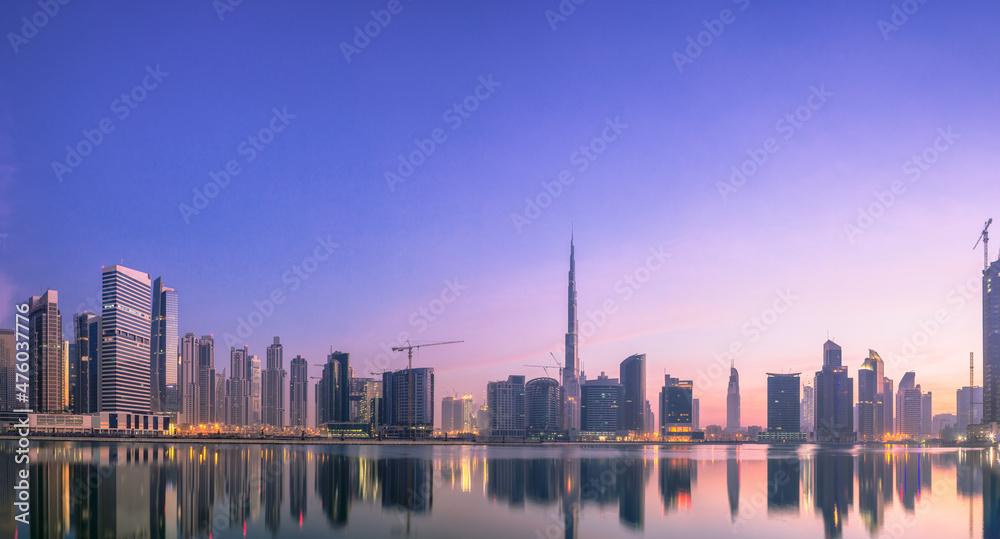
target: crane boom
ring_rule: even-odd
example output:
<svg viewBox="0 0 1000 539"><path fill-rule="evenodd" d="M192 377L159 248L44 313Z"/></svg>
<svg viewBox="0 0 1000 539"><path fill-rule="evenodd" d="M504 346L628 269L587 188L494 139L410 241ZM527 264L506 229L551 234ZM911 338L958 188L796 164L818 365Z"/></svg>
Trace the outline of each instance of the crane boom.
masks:
<svg viewBox="0 0 1000 539"><path fill-rule="evenodd" d="M988 258L988 228L992 222L992 218L989 218L986 222L979 238L973 248L974 251L978 246L981 240L984 246L984 270L988 269L989 265Z"/></svg>

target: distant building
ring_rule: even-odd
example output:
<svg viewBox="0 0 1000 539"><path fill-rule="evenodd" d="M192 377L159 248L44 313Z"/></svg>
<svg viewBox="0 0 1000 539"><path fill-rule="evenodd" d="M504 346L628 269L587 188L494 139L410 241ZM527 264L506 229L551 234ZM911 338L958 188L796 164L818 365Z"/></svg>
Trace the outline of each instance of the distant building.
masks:
<svg viewBox="0 0 1000 539"><path fill-rule="evenodd" d="M883 398L884 420L884 436L890 436L895 434L895 408L894 404L895 398L894 385L894 381L887 377L883 377Z"/></svg>
<svg viewBox="0 0 1000 539"><path fill-rule="evenodd" d="M123 412L137 414L150 414L150 359L151 303L152 289L150 275L121 265L102 267L102 302L99 389L99 407L101 412Z"/></svg>
<svg viewBox="0 0 1000 539"><path fill-rule="evenodd" d="M526 421L525 381L524 375L510 375L506 381L499 381L489 382L487 388L487 404L490 427L489 435L494 438L521 438L525 437Z"/></svg>
<svg viewBox="0 0 1000 539"><path fill-rule="evenodd" d="M695 398L692 402L692 428L695 432L701 430L700 423L700 399Z"/></svg>
<svg viewBox="0 0 1000 539"><path fill-rule="evenodd" d="M727 392L727 425L726 429L729 433L741 431L741 405L739 379L739 375L737 370L732 364Z"/></svg>
<svg viewBox="0 0 1000 539"><path fill-rule="evenodd" d="M262 377L261 362L258 356L253 355L248 358L248 378L250 382L250 389L247 408L248 410L248 424L253 425L257 425L261 424L262 414L261 403Z"/></svg>
<svg viewBox="0 0 1000 539"><path fill-rule="evenodd" d="M656 426L655 417L650 404L649 400L646 400L645 405L645 412L644 416L645 426L644 432L648 434L656 432Z"/></svg>
<svg viewBox="0 0 1000 539"><path fill-rule="evenodd" d="M342 364L332 352L327 357L327 361L324 365L321 379L316 385L315 395L316 403L316 427L321 428L332 422L339 422L343 414L340 408L343 404L340 391L342 387L341 380L347 376L346 372L342 370Z"/></svg>
<svg viewBox="0 0 1000 539"><path fill-rule="evenodd" d="M199 383L198 346L197 339L193 333L188 333L181 339L180 348L180 366L178 377L180 407L178 421L178 425L197 425L205 423L202 418L200 406L202 387Z"/></svg>
<svg viewBox="0 0 1000 539"><path fill-rule="evenodd" d="M307 410L308 402L307 398L309 377L308 372L308 364L305 358L300 355L292 359L291 363L290 372L289 412L289 425L293 428L307 428Z"/></svg>
<svg viewBox="0 0 1000 539"><path fill-rule="evenodd" d="M60 413L66 410L64 395L69 390L66 386L66 368L63 358L64 343L62 335L62 321L58 303L58 291L48 290L40 296L32 296L28 301L28 348L30 368L28 372L29 392L28 408L37 413ZM148 395L145 409L148 411Z"/></svg>
<svg viewBox="0 0 1000 539"><path fill-rule="evenodd" d="M425 437L433 434L434 422L434 368L415 368L383 373L383 392L384 424L387 436ZM413 390L411 399L411 376Z"/></svg>
<svg viewBox="0 0 1000 539"><path fill-rule="evenodd" d="M936 435L932 427L933 416L932 407L932 392L925 392L922 394L921 413L921 434L928 435Z"/></svg>
<svg viewBox="0 0 1000 539"><path fill-rule="evenodd" d="M466 395L461 397L457 397L453 403L453 418L455 431L461 433L470 433L474 432L476 408L474 401L471 395Z"/></svg>
<svg viewBox="0 0 1000 539"><path fill-rule="evenodd" d="M660 435L666 441L683 441L691 439L692 427L693 385L692 381L673 378L669 374L664 377L665 381L660 394Z"/></svg>
<svg viewBox="0 0 1000 539"><path fill-rule="evenodd" d="M275 336L272 343L267 350L265 369L262 374L261 397L261 405L262 423L280 429L285 428L285 388L287 383L283 360L283 349L279 337Z"/></svg>
<svg viewBox="0 0 1000 539"><path fill-rule="evenodd" d="M923 405L923 397L920 386L915 383L915 373L911 371L906 373L900 382L896 396L896 433L901 436L912 437L917 437L921 434L923 417L922 409Z"/></svg>
<svg viewBox="0 0 1000 539"><path fill-rule="evenodd" d="M575 278L575 249L572 236L571 237L570 266L568 274L568 329L565 335L565 359L562 377L562 393L564 401L562 407L563 414L562 429L567 431L571 437L575 437L580 429L580 398L581 384L578 351L579 337L578 332L579 322L577 314L577 294Z"/></svg>
<svg viewBox="0 0 1000 539"><path fill-rule="evenodd" d="M942 431L947 428L956 429L958 422L958 416L955 414L945 413L947 414L937 414L932 417L932 426L929 434L936 437L942 435ZM959 432L960 435L964 436L965 432Z"/></svg>
<svg viewBox="0 0 1000 539"><path fill-rule="evenodd" d="M152 284L152 301L149 343L150 349L150 377L151 411L155 413L175 413L179 411L178 398L178 301L176 289L163 285L162 277L158 277Z"/></svg>
<svg viewBox="0 0 1000 539"><path fill-rule="evenodd" d="M0 329L0 412L8 412L17 408L15 392L16 370L16 337L13 329Z"/></svg>
<svg viewBox="0 0 1000 539"><path fill-rule="evenodd" d="M841 347L829 339L824 345L824 361L822 370L815 373L815 442L855 442L855 437L853 422L853 381L848 375L847 367L842 366L842 352Z"/></svg>
<svg viewBox="0 0 1000 539"><path fill-rule="evenodd" d="M477 426L476 428L478 433L485 435L489 433L490 426L489 419L489 412L488 408L485 404L479 408L476 413Z"/></svg>
<svg viewBox="0 0 1000 539"><path fill-rule="evenodd" d="M447 433L455 430L454 411L454 404L455 398L451 396L447 396L442 399L441 410L442 421L441 428L442 432Z"/></svg>
<svg viewBox="0 0 1000 539"><path fill-rule="evenodd" d="M227 419L228 407L227 394L226 390L228 381L226 377L226 371L224 368L221 373L216 373L215 378L215 398L214 407L215 419L214 423L227 424Z"/></svg>
<svg viewBox="0 0 1000 539"><path fill-rule="evenodd" d="M981 424L983 416L983 388L979 386L966 386L961 389L957 390L957 428L964 433L969 424ZM970 404L972 411L970 421ZM970 394L971 396L971 405L970 402Z"/></svg>
<svg viewBox="0 0 1000 539"><path fill-rule="evenodd" d="M814 407L815 399L813 386L809 385L805 385L802 389L802 396L800 408L800 425L803 432L810 433L814 431L814 424L815 414Z"/></svg>
<svg viewBox="0 0 1000 539"><path fill-rule="evenodd" d="M350 422L350 383L351 373L349 357L349 353L337 351L333 351L328 357L328 362L332 360L338 363L340 375L337 391L338 402L335 414L332 420L342 422Z"/></svg>
<svg viewBox="0 0 1000 539"><path fill-rule="evenodd" d="M77 381L74 401L76 409L72 412L82 414L98 413L98 376L100 349L100 331L101 317L93 313L85 312L74 315L74 339L76 343L76 355L75 359L77 375Z"/></svg>
<svg viewBox="0 0 1000 539"><path fill-rule="evenodd" d="M248 363L248 350L246 346L239 348L231 347L230 379L227 384L227 396L228 412L227 425L242 427L249 425L250 417L249 408L251 393L251 381L249 377L250 371Z"/></svg>
<svg viewBox="0 0 1000 539"><path fill-rule="evenodd" d="M602 371L597 379L586 381L581 388L581 436L592 435L611 435L623 430L623 418L625 395L625 388L617 378L610 378ZM642 410L641 406L635 409Z"/></svg>
<svg viewBox="0 0 1000 539"><path fill-rule="evenodd" d="M645 432L646 375L646 354L633 354L620 363L620 382L624 392L624 400L622 404L622 430L638 433Z"/></svg>

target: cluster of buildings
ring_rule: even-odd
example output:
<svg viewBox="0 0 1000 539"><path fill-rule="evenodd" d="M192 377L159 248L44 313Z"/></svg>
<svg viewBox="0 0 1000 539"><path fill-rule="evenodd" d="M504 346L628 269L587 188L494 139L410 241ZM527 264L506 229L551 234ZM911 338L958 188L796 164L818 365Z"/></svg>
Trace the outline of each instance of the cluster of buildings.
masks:
<svg viewBox="0 0 1000 539"><path fill-rule="evenodd" d="M58 292L52 289L28 299L30 390L27 403L15 401L15 332L0 329L0 421L13 419L26 404L32 426L40 430L99 432L131 431L157 433L181 430L212 432L294 432L312 428L343 436L427 437L435 434L434 368L416 368L382 373L381 378L356 377L348 353L331 350L318 377L310 377L308 361L300 355L290 360L290 372L285 370L283 346L278 336L267 348L264 363L246 347L229 347L229 367L217 372L214 337L178 333L177 291L145 273L119 265L103 267L101 313L83 312L73 314L73 340L64 339ZM857 385L844 364L841 347L829 339L823 346L823 365L803 387L800 373L767 373L767 426L741 426L740 374L732 364L727 392L726 425L701 426L693 381L665 374L655 413L646 394L647 355L634 354L621 361L617 379L603 372L590 380L580 369L574 244L571 239L568 281L568 327L560 378L514 376L487 383L485 401L478 407L471 396L448 396L441 401L440 436L481 436L490 439L715 441L726 440L845 443L995 435L1000 417L1000 288L991 285L1000 275L1000 260L985 268L983 282L984 387L968 386L957 391L957 414L933 414L933 394L923 391L914 372L906 372L895 388L878 353L871 349L857 371ZM308 422L309 385L314 386L315 418Z"/></svg>

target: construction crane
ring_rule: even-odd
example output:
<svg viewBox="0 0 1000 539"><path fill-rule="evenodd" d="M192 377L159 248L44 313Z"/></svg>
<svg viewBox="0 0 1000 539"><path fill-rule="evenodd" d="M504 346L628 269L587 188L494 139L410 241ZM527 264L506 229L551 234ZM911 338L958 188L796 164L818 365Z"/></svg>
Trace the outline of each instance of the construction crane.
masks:
<svg viewBox="0 0 1000 539"><path fill-rule="evenodd" d="M552 356L554 365L546 365L526 364L522 366L542 368L544 371L547 377L551 377L548 370L550 368L558 368L559 374L559 378L558 380L561 384L561 380L563 372L563 368L555 357L553 352L549 354Z"/></svg>
<svg viewBox="0 0 1000 539"><path fill-rule="evenodd" d="M980 241L982 241L984 248L984 270L988 269L989 265L988 258L988 228L992 222L992 218L990 218L985 224L980 236L972 250L975 250L978 246Z"/></svg>
<svg viewBox="0 0 1000 539"><path fill-rule="evenodd" d="M465 342L462 340L458 341L453 341L418 344L414 345L407 341L405 346L392 347L392 351L401 351L406 350L408 354L409 406L408 413L410 423L409 428L411 436L415 437L415 433L413 424L414 416L414 381L412 371L412 357L414 349L423 347L441 345L460 343Z"/></svg>

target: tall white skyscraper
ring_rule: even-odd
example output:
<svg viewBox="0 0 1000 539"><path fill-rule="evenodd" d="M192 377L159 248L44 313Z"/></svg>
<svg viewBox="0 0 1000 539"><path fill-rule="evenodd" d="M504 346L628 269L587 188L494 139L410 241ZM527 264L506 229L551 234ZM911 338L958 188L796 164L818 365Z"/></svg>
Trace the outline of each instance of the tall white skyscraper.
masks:
<svg viewBox="0 0 1000 539"><path fill-rule="evenodd" d="M565 336L565 359L562 382L564 393L563 418L563 428L568 431L571 438L576 436L580 428L580 380L578 350L578 329L579 325L577 313L577 293L575 283L575 249L573 239L571 235L571 243L570 266L568 277L568 330Z"/></svg>
<svg viewBox="0 0 1000 539"><path fill-rule="evenodd" d="M261 397L262 423L278 428L285 428L285 395L286 373L283 369L283 348L277 335L267 350L266 362L262 380Z"/></svg>
<svg viewBox="0 0 1000 539"><path fill-rule="evenodd" d="M177 292L173 288L164 286L161 277L155 280L152 285L152 302L150 344L150 370L151 408L154 413L166 413L177 412L179 408L178 397L178 345Z"/></svg>
<svg viewBox="0 0 1000 539"><path fill-rule="evenodd" d="M741 429L741 402L739 380L739 374L733 363L731 369L727 392L727 423L726 430L729 432L739 432Z"/></svg>
<svg viewBox="0 0 1000 539"><path fill-rule="evenodd" d="M151 395L150 378L151 286L151 280L148 274L120 265L115 265L102 268L102 302L99 395L100 411L142 413L149 413Z"/></svg>

